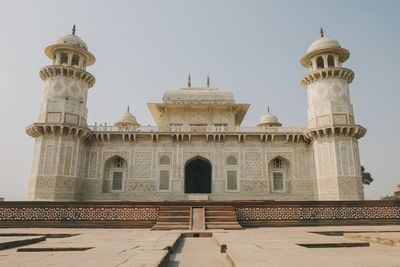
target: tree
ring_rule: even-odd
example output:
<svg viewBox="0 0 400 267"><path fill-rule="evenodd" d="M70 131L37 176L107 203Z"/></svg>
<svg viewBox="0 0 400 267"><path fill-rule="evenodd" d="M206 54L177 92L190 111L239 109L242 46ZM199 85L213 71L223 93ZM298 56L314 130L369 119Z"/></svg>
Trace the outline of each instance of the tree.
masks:
<svg viewBox="0 0 400 267"><path fill-rule="evenodd" d="M386 196L379 198L382 200L394 200L395 198L395 197L390 195L386 195Z"/></svg>
<svg viewBox="0 0 400 267"><path fill-rule="evenodd" d="M373 179L370 173L369 172L365 172L365 169L362 165L361 167L361 171L363 184L368 185L372 183L373 181Z"/></svg>

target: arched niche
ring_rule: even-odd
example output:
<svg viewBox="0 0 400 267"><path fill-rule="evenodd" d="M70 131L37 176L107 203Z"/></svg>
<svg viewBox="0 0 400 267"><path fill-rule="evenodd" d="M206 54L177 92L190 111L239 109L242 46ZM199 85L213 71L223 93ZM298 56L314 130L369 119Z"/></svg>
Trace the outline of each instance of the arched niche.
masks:
<svg viewBox="0 0 400 267"><path fill-rule="evenodd" d="M287 192L288 190L288 176L290 172L290 164L288 160L280 156L277 156L269 161L268 165L269 167L269 174L270 180L271 192L282 193Z"/></svg>
<svg viewBox="0 0 400 267"><path fill-rule="evenodd" d="M185 193L211 193L211 181L212 167L210 161L202 157L198 156L188 160L185 165Z"/></svg>
<svg viewBox="0 0 400 267"><path fill-rule="evenodd" d="M116 155L106 160L104 167L104 171L102 191L104 192L123 191L124 189L124 184L126 179L127 173L127 162L123 157Z"/></svg>

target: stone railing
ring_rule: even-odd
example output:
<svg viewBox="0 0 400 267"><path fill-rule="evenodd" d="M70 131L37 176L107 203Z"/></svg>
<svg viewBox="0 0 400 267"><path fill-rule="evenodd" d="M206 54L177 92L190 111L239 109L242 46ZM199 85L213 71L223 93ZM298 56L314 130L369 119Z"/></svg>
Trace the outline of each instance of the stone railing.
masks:
<svg viewBox="0 0 400 267"><path fill-rule="evenodd" d="M170 126L166 127L152 126L139 126L141 127L125 126L121 127L105 125L93 125L88 128L94 132L153 132L223 132L246 133L246 132L253 133L273 132L280 133L303 133L308 128L304 127L244 127L236 126L238 127L215 126L210 127L204 126L191 126L187 127L181 126Z"/></svg>

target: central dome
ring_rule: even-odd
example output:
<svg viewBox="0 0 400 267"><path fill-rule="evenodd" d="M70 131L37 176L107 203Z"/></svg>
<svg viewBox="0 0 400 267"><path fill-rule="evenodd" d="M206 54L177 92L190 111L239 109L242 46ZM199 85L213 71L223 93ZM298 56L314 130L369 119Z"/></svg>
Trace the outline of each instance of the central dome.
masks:
<svg viewBox="0 0 400 267"><path fill-rule="evenodd" d="M201 87L187 87L189 88L184 88L176 90L168 90L164 93L163 98L163 103L170 104L228 104L235 103L234 97L232 92L224 90L219 90L215 88Z"/></svg>

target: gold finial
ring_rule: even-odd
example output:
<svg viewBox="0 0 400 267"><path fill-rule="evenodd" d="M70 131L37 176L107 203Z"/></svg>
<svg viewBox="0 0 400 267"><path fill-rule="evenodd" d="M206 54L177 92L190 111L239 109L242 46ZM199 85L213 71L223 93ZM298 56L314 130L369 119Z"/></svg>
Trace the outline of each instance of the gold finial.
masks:
<svg viewBox="0 0 400 267"><path fill-rule="evenodd" d="M320 29L320 37L323 38L324 36L324 32L322 26Z"/></svg>
<svg viewBox="0 0 400 267"><path fill-rule="evenodd" d="M189 73L188 80L188 87L191 87L191 77Z"/></svg>
<svg viewBox="0 0 400 267"><path fill-rule="evenodd" d="M128 104L127 110L128 114L130 112L130 108Z"/></svg>
<svg viewBox="0 0 400 267"><path fill-rule="evenodd" d="M74 23L72 30L72 35L75 36L76 28L75 24Z"/></svg>
<svg viewBox="0 0 400 267"><path fill-rule="evenodd" d="M270 109L268 105L267 110L267 112L270 113Z"/></svg>
<svg viewBox="0 0 400 267"><path fill-rule="evenodd" d="M208 73L207 76L207 88L210 88L210 81Z"/></svg>

